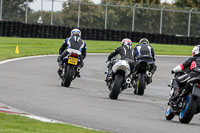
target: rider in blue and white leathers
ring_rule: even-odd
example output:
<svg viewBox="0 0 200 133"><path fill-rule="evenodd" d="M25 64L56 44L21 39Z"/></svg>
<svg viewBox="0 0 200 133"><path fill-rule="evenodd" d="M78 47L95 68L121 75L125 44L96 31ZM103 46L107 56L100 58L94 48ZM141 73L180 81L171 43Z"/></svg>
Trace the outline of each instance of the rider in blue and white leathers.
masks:
<svg viewBox="0 0 200 133"><path fill-rule="evenodd" d="M150 44L149 46L149 42L148 39L144 38L142 38L141 40L140 38L139 44L134 47L134 57L136 62L140 60L141 56L143 60L145 60L150 63L151 70L149 71L153 74L156 70L155 59L155 55L153 47Z"/></svg>
<svg viewBox="0 0 200 133"><path fill-rule="evenodd" d="M65 39L65 40L59 50L59 55L57 59L57 61L59 64L58 74L60 75L62 73L63 63L62 61L64 57L65 57L69 54L67 50L65 49L73 49L78 50L83 54L79 56L80 60L80 68L83 67L83 60L86 56L86 48L87 50L86 43L81 38L81 31L78 29L73 29L71 32L71 36ZM80 75L77 76L80 77Z"/></svg>

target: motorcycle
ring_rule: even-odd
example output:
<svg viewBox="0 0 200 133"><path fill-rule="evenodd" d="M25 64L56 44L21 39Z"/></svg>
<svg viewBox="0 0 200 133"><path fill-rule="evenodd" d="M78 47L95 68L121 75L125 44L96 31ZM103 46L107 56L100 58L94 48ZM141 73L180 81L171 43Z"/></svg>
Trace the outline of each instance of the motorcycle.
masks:
<svg viewBox="0 0 200 133"><path fill-rule="evenodd" d="M132 87L131 84L132 75L129 73L131 72L129 63L125 60L117 60L113 66L112 69L111 75L111 79L107 81L106 80L106 85L107 85L109 90L110 90L109 98L112 99L117 99L120 93L124 90L128 88L131 88Z"/></svg>
<svg viewBox="0 0 200 133"><path fill-rule="evenodd" d="M81 53L80 51L73 49L68 49L66 50L70 53L65 57L63 59L63 65L64 63L63 67L64 69L62 71L61 78L62 80L61 85L67 87L69 87L73 79L74 80L76 77L78 72L79 73L81 70L79 66L80 62L79 56L80 58Z"/></svg>
<svg viewBox="0 0 200 133"><path fill-rule="evenodd" d="M145 55L138 57L138 62L137 60L136 65L134 71L134 75L133 79L136 80L133 82L137 83L133 86L135 89L134 93L138 95L143 95L144 93L144 89L145 91L146 86L152 82L152 73L150 72L151 66L149 66L155 62L150 61L152 62L145 61L147 60L145 59L151 59L152 61L152 57L150 56L143 56Z"/></svg>
<svg viewBox="0 0 200 133"><path fill-rule="evenodd" d="M166 120L171 120L173 119L175 115L179 115L179 120L181 123L185 123L188 124L192 119L194 115L200 112L200 76L196 77L195 77L188 80L184 86L185 87L181 87L181 90L180 95L175 101L169 100L168 105L166 110L165 115ZM167 85L172 88L171 89L170 93L170 97L169 99L174 96L174 88L172 82L173 84L173 78L171 81L171 85Z"/></svg>

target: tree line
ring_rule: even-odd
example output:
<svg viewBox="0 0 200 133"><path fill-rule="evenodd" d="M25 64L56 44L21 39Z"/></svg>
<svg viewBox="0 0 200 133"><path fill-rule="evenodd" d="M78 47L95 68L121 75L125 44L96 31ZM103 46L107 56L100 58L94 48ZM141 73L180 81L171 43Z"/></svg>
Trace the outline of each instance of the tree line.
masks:
<svg viewBox="0 0 200 133"><path fill-rule="evenodd" d="M106 25L107 29L123 30L128 31L132 31L133 17L133 7L137 2L137 8L135 9L134 30L142 32L159 33L160 31L160 18L161 10L149 10L140 8L140 7L155 8L160 9L165 6L165 9L170 9L183 10L187 12L177 12L163 11L162 33L167 34L174 34L187 35L188 29L188 25L189 9L194 8L191 18L191 35L196 36L200 36L200 30L199 26L200 14L194 12L200 7L200 0L175 0L173 4L165 3L161 3L160 0L102 0L101 3L103 5L87 4L83 3L94 3L90 0L82 0L80 18L80 28L92 28L103 29L105 28L106 8L106 4L113 5L116 6L107 6L107 21ZM62 6L63 7L61 11L54 12L53 24L58 25L70 27L77 27L78 19L78 9L79 7L78 0L68 0L68 3L64 2ZM3 0L3 20L11 20L24 22L25 18L26 0ZM34 11L28 8L28 23L36 23L40 15L41 17L41 11ZM42 13L43 23L49 25L51 18L51 11L43 11ZM29 0L30 3L34 0ZM128 5L130 7L124 7Z"/></svg>

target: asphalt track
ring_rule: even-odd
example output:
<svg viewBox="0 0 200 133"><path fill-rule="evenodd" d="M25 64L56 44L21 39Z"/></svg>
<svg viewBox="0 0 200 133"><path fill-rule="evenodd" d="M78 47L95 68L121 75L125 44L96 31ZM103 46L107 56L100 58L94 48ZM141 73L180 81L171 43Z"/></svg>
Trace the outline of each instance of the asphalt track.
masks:
<svg viewBox="0 0 200 133"><path fill-rule="evenodd" d="M104 73L106 70L106 55L88 55L85 61L85 65L81 73L81 78L73 81L70 88L61 87L58 79L57 70L56 56L52 56L20 60L6 63L0 65L0 103L2 103L21 110L37 115L46 117L57 120L105 131L109 131L119 133L175 133L195 133L200 131L200 115L195 115L190 124L182 124L178 122L178 117L176 117L171 121L167 121L164 116L169 92L167 85L172 77L170 73L171 69L178 64L184 61L187 57L166 57L158 56L156 62L158 68L153 78L153 83L147 86L144 96L138 96L133 94L133 90L129 89L126 90L121 93L118 100L112 100L108 98L109 91L105 85L104 79L105 77Z"/></svg>

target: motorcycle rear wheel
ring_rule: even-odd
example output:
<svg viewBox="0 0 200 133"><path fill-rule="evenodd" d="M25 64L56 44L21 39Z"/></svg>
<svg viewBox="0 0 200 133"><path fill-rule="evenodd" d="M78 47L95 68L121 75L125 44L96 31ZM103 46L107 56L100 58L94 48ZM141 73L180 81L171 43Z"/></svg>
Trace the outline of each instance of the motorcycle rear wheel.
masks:
<svg viewBox="0 0 200 133"><path fill-rule="evenodd" d="M116 74L115 77L113 84L111 87L111 91L109 95L110 99L117 99L120 92L120 89L122 85L123 81L123 76L119 74Z"/></svg>
<svg viewBox="0 0 200 133"><path fill-rule="evenodd" d="M68 87L70 86L71 82L72 81L75 74L75 70L73 66L69 65L67 65L67 68L65 70L63 82L63 84L62 82L63 86Z"/></svg>
<svg viewBox="0 0 200 133"><path fill-rule="evenodd" d="M143 95L144 94L144 90L146 86L145 73L139 73L138 76L136 90L136 94L139 95Z"/></svg>
<svg viewBox="0 0 200 133"><path fill-rule="evenodd" d="M186 101L186 105L183 110L179 113L179 121L182 123L188 124L192 119L195 113L197 102L195 100L195 96L194 96L191 94L190 93L187 97Z"/></svg>

